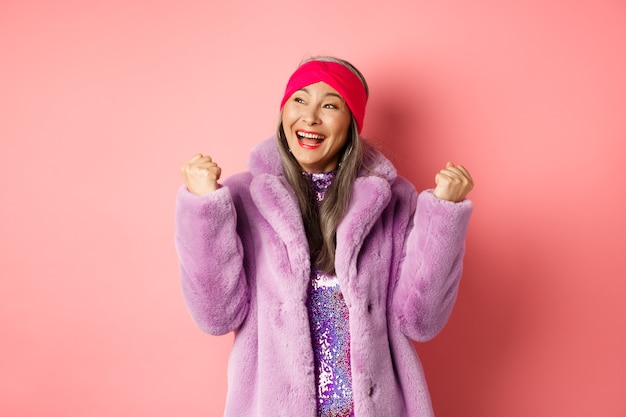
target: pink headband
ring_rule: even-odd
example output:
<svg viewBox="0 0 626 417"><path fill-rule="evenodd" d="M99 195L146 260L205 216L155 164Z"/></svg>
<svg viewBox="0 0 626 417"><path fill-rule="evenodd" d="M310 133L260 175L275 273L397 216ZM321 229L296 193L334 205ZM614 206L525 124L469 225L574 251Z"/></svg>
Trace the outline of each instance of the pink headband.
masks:
<svg viewBox="0 0 626 417"><path fill-rule="evenodd" d="M324 82L336 90L342 96L350 110L356 122L359 134L362 129L367 99L367 95L363 84L358 76L345 66L336 62L314 61L316 60L307 62L302 65L293 73L288 82L280 108L282 109L285 103L293 93L309 85L319 82Z"/></svg>

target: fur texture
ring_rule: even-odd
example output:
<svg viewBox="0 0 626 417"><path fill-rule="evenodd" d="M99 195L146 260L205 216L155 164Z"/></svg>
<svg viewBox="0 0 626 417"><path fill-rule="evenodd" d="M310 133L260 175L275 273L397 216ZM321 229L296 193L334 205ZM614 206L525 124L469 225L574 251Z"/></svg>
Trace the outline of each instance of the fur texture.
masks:
<svg viewBox="0 0 626 417"><path fill-rule="evenodd" d="M316 392L306 298L310 275L308 246L295 196L283 175L275 139L271 138L254 148L249 163L250 171L225 180L222 187L210 195L197 197L181 186L177 199L176 224L176 245L179 256L183 293L191 315L202 330L215 335L236 332L229 364L226 417L316 417ZM347 214L337 230L336 272L350 313L351 353L355 415L359 417L424 417L433 415L422 367L410 340L428 341L442 329L452 310L461 276L465 237L472 206L468 200L456 204L439 200L429 190L418 195L411 183L398 176L390 162L378 153L374 175L365 172L357 179Z"/></svg>

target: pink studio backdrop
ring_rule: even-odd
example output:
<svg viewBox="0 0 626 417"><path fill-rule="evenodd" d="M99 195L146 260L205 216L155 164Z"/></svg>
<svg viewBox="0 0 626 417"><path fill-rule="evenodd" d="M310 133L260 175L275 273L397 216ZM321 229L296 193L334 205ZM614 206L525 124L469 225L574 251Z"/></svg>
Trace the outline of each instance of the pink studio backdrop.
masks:
<svg viewBox="0 0 626 417"><path fill-rule="evenodd" d="M273 0L261 2L165 1L0 1L0 190L0 416L220 416L224 402L227 358L232 338L203 335L192 323L181 296L173 237L174 197L181 180L178 167L195 152L211 153L229 175L244 169L250 147L273 133L282 88L302 57L329 53L352 60L368 78L372 93L364 130L396 163L400 171L421 189L430 187L434 174L448 159L469 166L475 178L475 212L469 233L466 269L457 306L447 327L434 341L418 345L438 417L626 416L626 237L624 169L626 126L626 3L618 0L542 1L336 1L300 2Z"/></svg>

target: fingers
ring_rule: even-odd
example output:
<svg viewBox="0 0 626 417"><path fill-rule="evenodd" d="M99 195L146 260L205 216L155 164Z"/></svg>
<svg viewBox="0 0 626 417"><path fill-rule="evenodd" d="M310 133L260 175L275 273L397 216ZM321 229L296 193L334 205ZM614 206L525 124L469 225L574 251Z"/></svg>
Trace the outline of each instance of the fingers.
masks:
<svg viewBox="0 0 626 417"><path fill-rule="evenodd" d="M211 157L200 154L196 154L187 161L181 168L181 172L188 190L193 193L199 195L203 195L216 190L219 187L217 182L221 175L221 169L216 163L212 161Z"/></svg>
<svg viewBox="0 0 626 417"><path fill-rule="evenodd" d="M200 159L204 157L201 153L200 153L193 156L189 159L187 163L193 163Z"/></svg>
<svg viewBox="0 0 626 417"><path fill-rule="evenodd" d="M436 187L434 191L435 196L441 199L456 202L462 201L474 186L473 180L467 169L461 165L456 165L451 162L447 162L446 167L441 170L436 174L435 179Z"/></svg>
<svg viewBox="0 0 626 417"><path fill-rule="evenodd" d="M474 183L473 182L472 178L467 169L461 165L455 165L451 162L447 162L446 168L442 169L439 173L452 179L459 179L470 183Z"/></svg>
<svg viewBox="0 0 626 417"><path fill-rule="evenodd" d="M216 163L212 161L211 157L200 154L197 154L192 157L181 167L181 171L185 172L189 172L196 169L203 168L209 169L214 168L220 168Z"/></svg>
<svg viewBox="0 0 626 417"><path fill-rule="evenodd" d="M466 168L461 165L457 165L456 168L461 172L463 176L469 180L469 182L473 183L473 180L469 172Z"/></svg>
<svg viewBox="0 0 626 417"><path fill-rule="evenodd" d="M200 153L193 156L187 161L183 167L188 166L202 165L208 162L213 162L210 156L206 156Z"/></svg>

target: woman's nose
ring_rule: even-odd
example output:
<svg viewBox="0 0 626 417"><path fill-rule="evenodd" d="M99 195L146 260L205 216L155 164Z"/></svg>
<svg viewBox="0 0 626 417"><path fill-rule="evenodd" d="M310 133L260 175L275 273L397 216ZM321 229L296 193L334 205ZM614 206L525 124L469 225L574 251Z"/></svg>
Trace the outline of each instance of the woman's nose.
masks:
<svg viewBox="0 0 626 417"><path fill-rule="evenodd" d="M311 106L304 110L302 116L302 120L309 125L313 125L321 123L320 122L319 113L317 108L313 106Z"/></svg>

